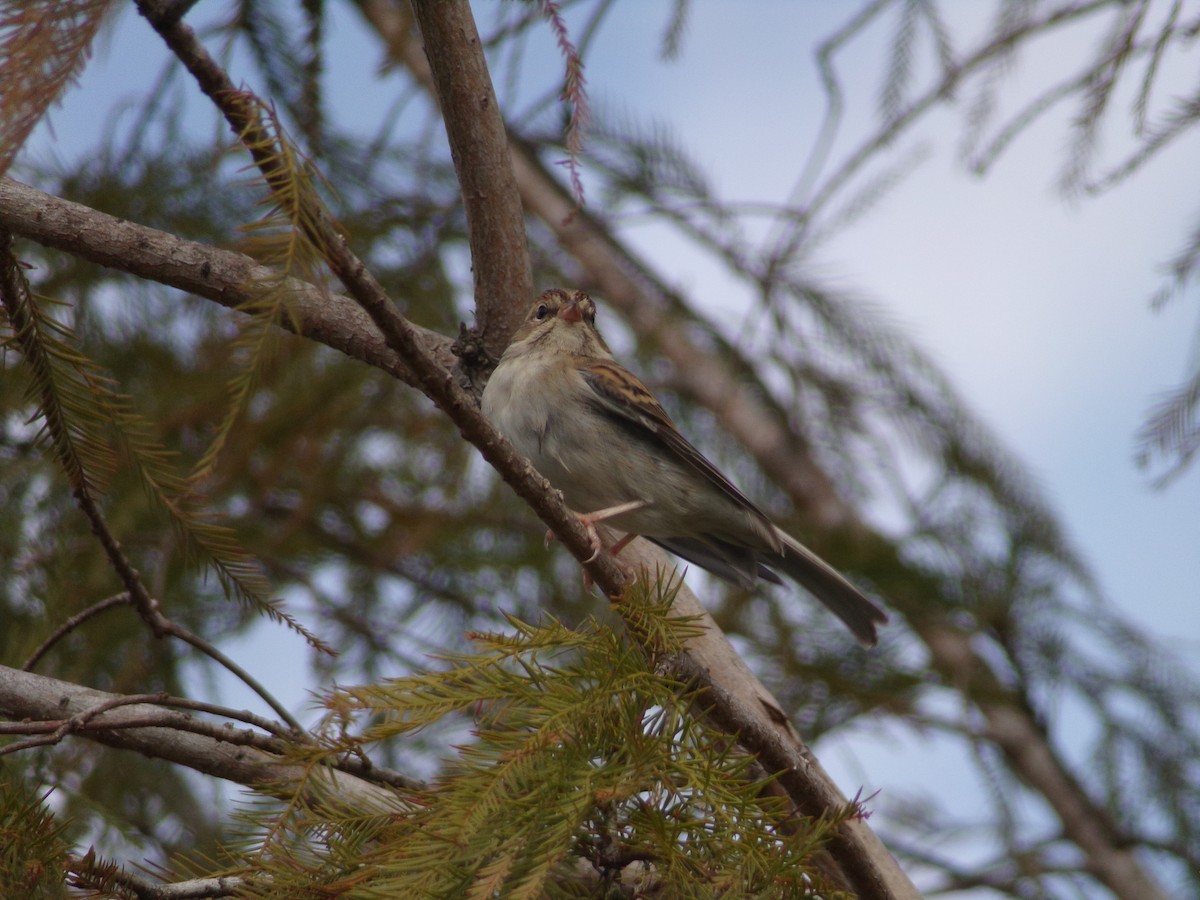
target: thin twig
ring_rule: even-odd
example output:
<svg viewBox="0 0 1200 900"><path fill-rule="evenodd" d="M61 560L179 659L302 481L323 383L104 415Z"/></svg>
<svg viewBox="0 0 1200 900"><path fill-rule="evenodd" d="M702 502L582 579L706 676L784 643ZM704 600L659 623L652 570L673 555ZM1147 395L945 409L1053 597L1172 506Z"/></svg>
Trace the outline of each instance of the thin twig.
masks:
<svg viewBox="0 0 1200 900"><path fill-rule="evenodd" d="M77 487L74 493L78 504L89 520L93 533L98 539L115 571L126 587L133 605L143 620L157 637L172 636L179 638L207 655L231 672L257 694L298 734L304 733L304 729L291 713L254 677L215 646L164 615L157 600L149 594L139 573L129 561L108 526L105 517L85 487Z"/></svg>
<svg viewBox="0 0 1200 900"><path fill-rule="evenodd" d="M124 695L111 697L67 719L54 722L30 722L6 723L2 732L6 734L8 729L17 728L26 729L15 733L32 733L38 731L49 731L42 736L16 742L0 747L0 756L42 746L57 744L68 734L84 730L95 717L109 710L133 704L160 702L168 696L165 692L156 694Z"/></svg>
<svg viewBox="0 0 1200 900"><path fill-rule="evenodd" d="M266 735L244 730L237 730L229 723L216 723L191 717L173 719L172 727L232 744L255 747L268 752L279 754L285 751L288 742L295 742L295 736L278 724L243 711L238 711L211 704L170 696L163 692L136 695L120 695L119 702L111 700L67 719L49 719L0 722L0 735L46 735L34 743L4 747L4 752L27 749L31 746L57 743L68 734L118 729L158 727L163 724L160 715L150 712L134 718L125 717L118 721L97 721L96 716L117 707L133 704L145 704L169 709L178 708L200 711L253 725L267 731ZM349 771L355 766L346 766L344 770Z"/></svg>
<svg viewBox="0 0 1200 900"><path fill-rule="evenodd" d="M92 876L92 871L96 869L88 857L68 855L67 862L73 873L71 880L73 886L85 889L109 890L112 883L118 883L139 900L197 900L232 896L254 884L253 880L240 876L227 875L192 879L171 883L159 882L117 866L103 866Z"/></svg>
<svg viewBox="0 0 1200 900"><path fill-rule="evenodd" d="M126 591L100 601L71 617L52 632L30 656L21 667L23 671L30 671L52 646L76 628L93 617L114 607L132 603L131 595Z"/></svg>
<svg viewBox="0 0 1200 900"><path fill-rule="evenodd" d="M281 739L291 740L295 738L294 729L290 731L282 724L255 714L247 710L237 710L219 705L187 698L171 696L160 703L166 707L184 709L200 712L245 723Z"/></svg>
<svg viewBox="0 0 1200 900"><path fill-rule="evenodd" d="M213 644L171 620L161 617L166 632L175 636L199 650L223 666L263 699L293 730L297 736L304 734L305 730L294 716L255 678L246 670Z"/></svg>

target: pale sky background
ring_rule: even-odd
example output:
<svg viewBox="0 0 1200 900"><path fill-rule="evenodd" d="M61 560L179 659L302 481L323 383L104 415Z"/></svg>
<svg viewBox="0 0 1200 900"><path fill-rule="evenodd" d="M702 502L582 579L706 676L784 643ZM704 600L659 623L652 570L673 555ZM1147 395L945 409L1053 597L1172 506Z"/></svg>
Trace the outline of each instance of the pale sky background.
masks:
<svg viewBox="0 0 1200 900"><path fill-rule="evenodd" d="M1114 605L1200 672L1200 612L1196 586L1200 579L1200 468L1157 492L1134 464L1134 436L1155 396L1182 380L1200 320L1196 291L1154 314L1146 301L1161 282L1163 264L1181 245L1200 212L1194 189L1200 139L1191 134L1126 184L1104 196L1068 203L1054 190L1067 146L1067 105L1020 139L984 180L969 176L956 155L962 132L962 109L934 113L901 146L927 145L933 155L866 217L825 246L813 259L818 275L873 302L941 366L962 398L1030 471ZM596 108L664 122L705 168L723 198L783 202L807 155L825 110L812 53L815 44L860 8L858 3L804 2L701 3L693 3L679 60L663 63L657 55L670 2L623 3L585 59L589 91ZM43 129L33 147L69 154L93 143L110 123L111 101L136 90L158 69L161 42L137 15L126 13L76 90L53 116L54 137ZM931 746L879 740L867 723L854 735L825 742L817 753L849 794L863 782L895 794L973 782L965 767ZM375 79L380 50L342 5L331 6L330 70L346 79L329 97L340 118L362 117L364 133L395 95L395 82ZM736 320L751 301L743 290L687 248L648 228L635 239L666 277L709 308L722 308ZM833 162L873 126L888 30L876 28L871 40L861 41L837 62L848 94L845 120ZM239 660L263 659L264 637L275 660L255 673L295 709L305 709L310 682L302 645L285 632L266 627L226 650ZM1006 90L1021 97L1069 70L1103 34L1096 29L1041 43L1015 67ZM530 53L530 61L561 72L561 59L548 32ZM992 3L948 4L977 28ZM493 9L478 3L481 31L488 32ZM1174 83L1192 87L1194 61ZM254 702L225 685L231 704ZM1113 136L1105 150L1119 151L1121 138Z"/></svg>

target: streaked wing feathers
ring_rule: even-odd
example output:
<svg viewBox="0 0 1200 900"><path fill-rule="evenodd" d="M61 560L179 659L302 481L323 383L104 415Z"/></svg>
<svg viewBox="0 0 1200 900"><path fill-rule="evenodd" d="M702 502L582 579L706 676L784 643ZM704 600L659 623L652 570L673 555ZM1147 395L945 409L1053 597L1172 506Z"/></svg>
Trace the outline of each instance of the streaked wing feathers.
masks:
<svg viewBox="0 0 1200 900"><path fill-rule="evenodd" d="M634 375L615 361L593 358L579 361L576 366L594 393L596 403L606 414L643 430L662 442L675 456L706 478L737 504L760 518L769 531L773 528L765 515L679 432L667 413L645 385Z"/></svg>

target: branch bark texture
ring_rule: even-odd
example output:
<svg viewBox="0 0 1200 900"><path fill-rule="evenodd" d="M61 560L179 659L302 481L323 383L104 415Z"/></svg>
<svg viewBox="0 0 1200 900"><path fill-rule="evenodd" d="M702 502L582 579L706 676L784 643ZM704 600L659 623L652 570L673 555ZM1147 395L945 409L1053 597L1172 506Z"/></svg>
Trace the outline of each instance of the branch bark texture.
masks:
<svg viewBox="0 0 1200 900"><path fill-rule="evenodd" d="M230 741L192 731L198 721L187 714L148 703L121 705L122 696L35 674L0 666L0 716L16 721L57 722L77 717L88 717L88 728L73 732L78 737L181 765L201 773L272 793L286 791L287 785L305 783L308 789L322 792L310 798L315 804L337 802L380 813L397 812L404 808L403 800L391 789L334 769L326 769L327 778L314 777L310 768L235 740L239 729L229 725ZM113 706L101 713L89 716L90 712L101 706Z"/></svg>
<svg viewBox="0 0 1200 900"><path fill-rule="evenodd" d="M534 293L520 194L517 190L504 125L469 4L447 0L432 2L413 2L413 6L445 121L470 122L469 128L447 128L447 135L464 203L473 268L478 326L484 346L493 357L500 357Z"/></svg>

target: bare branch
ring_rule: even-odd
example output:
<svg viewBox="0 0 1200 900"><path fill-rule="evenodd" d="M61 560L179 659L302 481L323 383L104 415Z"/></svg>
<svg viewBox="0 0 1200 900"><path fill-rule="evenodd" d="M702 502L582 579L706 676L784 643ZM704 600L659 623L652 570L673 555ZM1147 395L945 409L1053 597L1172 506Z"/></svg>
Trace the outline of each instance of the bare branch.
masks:
<svg viewBox="0 0 1200 900"><path fill-rule="evenodd" d="M121 868L106 869L103 873L104 885L114 882L121 885L139 900L195 900L232 896L255 884L251 879L238 876L222 876L199 878L167 883L154 881L149 878ZM87 888L93 886L87 875L90 865L89 858L69 857L70 866L77 873L73 879L77 886Z"/></svg>
<svg viewBox="0 0 1200 900"><path fill-rule="evenodd" d="M503 122L483 53L457 53L459 45L472 46L481 51L479 36L468 4L457 0L442 0L436 3L413 3L441 110L464 203L472 261L478 326L485 349L495 358L499 358L534 292L520 198L514 179Z"/></svg>
<svg viewBox="0 0 1200 900"><path fill-rule="evenodd" d="M105 266L182 290L232 309L245 306L258 297L258 285L278 285L278 273L241 254L185 240L40 191L6 177L0 179L0 226L22 237ZM286 279L285 286L291 295L289 305L292 315L284 317L276 324L291 331L295 318L302 334L387 372L415 387L417 378L396 353L388 348L378 328L354 301L342 295L331 294L298 279ZM430 352L447 370L454 364L450 339L430 330L412 326Z"/></svg>
<svg viewBox="0 0 1200 900"><path fill-rule="evenodd" d="M132 603L131 597L128 592L123 592L107 598L96 603L79 613L71 617L54 631L30 656L22 666L22 670L30 671L52 646L80 625L93 617L117 606Z"/></svg>
<svg viewBox="0 0 1200 900"><path fill-rule="evenodd" d="M330 767L325 778L313 778L311 767L243 743L233 725L215 726L185 714L142 702L126 704L125 697L30 673L0 666L0 715L8 719L59 723L65 719L90 714L93 727L78 731L76 735L115 748L130 750L272 794L287 790L288 785L303 784L316 804L340 803L365 811L393 812L404 807L404 801L389 788ZM195 733L203 727L212 734ZM94 712L108 704L100 716Z"/></svg>
<svg viewBox="0 0 1200 900"><path fill-rule="evenodd" d="M44 735L9 744L0 749L0 755L12 754L36 747L57 744L68 734L91 730L101 730L116 727L128 727L127 721L117 726L107 721L94 725L92 721L106 712L119 707L137 704L158 703L167 697L166 693L114 696L96 704L68 718L52 722L38 723L24 722L0 726L0 733L10 734L15 733L36 734Z"/></svg>

